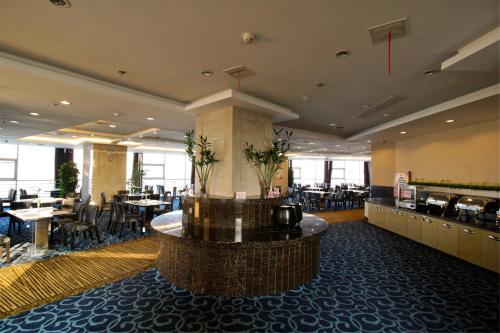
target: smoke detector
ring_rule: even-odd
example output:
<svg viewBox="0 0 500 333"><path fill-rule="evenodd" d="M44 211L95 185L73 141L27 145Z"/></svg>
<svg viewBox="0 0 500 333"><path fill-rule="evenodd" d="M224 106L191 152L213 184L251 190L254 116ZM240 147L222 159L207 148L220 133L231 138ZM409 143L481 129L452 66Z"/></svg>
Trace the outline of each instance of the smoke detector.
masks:
<svg viewBox="0 0 500 333"><path fill-rule="evenodd" d="M388 34L391 33L391 37L392 39L405 36L407 33L408 27L407 22L407 18L405 17L400 19L389 22L379 25L371 27L367 29L374 44L380 43L386 41L388 38Z"/></svg>
<svg viewBox="0 0 500 333"><path fill-rule="evenodd" d="M242 34L242 39L245 44L252 44L256 39L256 35L254 33L248 32L246 32Z"/></svg>
<svg viewBox="0 0 500 333"><path fill-rule="evenodd" d="M49 0L49 2L58 7L60 7L67 8L71 6L71 4L69 0Z"/></svg>

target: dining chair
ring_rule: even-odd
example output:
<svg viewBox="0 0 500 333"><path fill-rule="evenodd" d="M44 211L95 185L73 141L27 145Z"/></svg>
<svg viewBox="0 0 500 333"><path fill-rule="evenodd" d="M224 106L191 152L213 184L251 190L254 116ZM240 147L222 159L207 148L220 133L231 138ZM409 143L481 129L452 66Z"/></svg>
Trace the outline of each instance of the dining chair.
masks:
<svg viewBox="0 0 500 333"><path fill-rule="evenodd" d="M129 231L136 230L138 222L142 228L144 224L144 217L136 214L127 212L123 203L115 203L115 222L111 232L116 233L118 226L120 226L119 237L121 238L123 234L124 227L128 225Z"/></svg>
<svg viewBox="0 0 500 333"><path fill-rule="evenodd" d="M22 225L24 225L24 221L15 217L11 216L9 222L8 236L10 237L11 236L11 232L12 228L15 232L16 224L17 224L19 234L21 231ZM31 207L31 203L29 202L20 202L12 201L10 209L12 210L27 209Z"/></svg>
<svg viewBox="0 0 500 333"><path fill-rule="evenodd" d="M109 211L110 209L110 204L111 203L107 202L105 192L101 192L101 203L99 213L99 217L102 216L103 211Z"/></svg>
<svg viewBox="0 0 500 333"><path fill-rule="evenodd" d="M158 216L172 211L173 198L172 196L165 193L162 197L162 201L171 203L170 205L166 204L156 208L154 208L153 213L156 216Z"/></svg>
<svg viewBox="0 0 500 333"><path fill-rule="evenodd" d="M0 257L3 257L3 248L5 248L5 259L6 263L10 264L11 260L10 238L10 237L0 234Z"/></svg>
<svg viewBox="0 0 500 333"><path fill-rule="evenodd" d="M68 244L67 243L67 238L68 234L71 236L70 241L70 245L71 249L74 249L76 236L82 233L83 237L86 238L88 233L89 238L93 241L93 232L95 235L98 242L100 244L100 239L98 227L97 222L97 216L99 211L99 207L95 205L86 205L86 206L82 215L83 215L80 219L72 223L68 223L63 225L64 235L64 245Z"/></svg>
<svg viewBox="0 0 500 333"><path fill-rule="evenodd" d="M156 185L157 189L157 193L161 195L163 195L165 191L164 190L164 186L162 185Z"/></svg>

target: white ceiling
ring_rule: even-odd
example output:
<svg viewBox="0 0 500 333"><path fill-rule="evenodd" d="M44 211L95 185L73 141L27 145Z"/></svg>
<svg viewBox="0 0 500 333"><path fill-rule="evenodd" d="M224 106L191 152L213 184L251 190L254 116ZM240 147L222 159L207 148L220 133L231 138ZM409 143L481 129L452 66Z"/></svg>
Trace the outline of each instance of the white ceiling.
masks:
<svg viewBox="0 0 500 333"><path fill-rule="evenodd" d="M222 71L227 68L242 64L257 74L241 82L241 90L292 109L300 118L279 125L300 129L295 140L297 146L312 140L318 148L337 150L337 144L347 145L346 151L363 151L364 141L346 143L344 138L380 124L491 85L498 83L498 60L490 56L478 66L468 66L466 70L445 71L433 76L421 75L426 70L439 68L442 61L456 53L459 48L499 25L499 2L495 0L470 1L462 0L416 1L405 0L363 1L184 1L127 1L71 0L71 8L57 8L46 0L0 1L0 50L87 76L154 95L143 99L138 92L102 89L98 86L65 79L39 71L13 66L0 58L0 117L1 137L14 138L102 120L118 123L117 133L157 126L167 133L178 133L194 128L194 118L180 111L182 105L207 95L235 86L234 80ZM408 36L392 41L392 76L387 75L387 43L373 45L366 28L403 17L408 17ZM365 117L354 119L364 104L375 104L390 96L399 96L399 103ZM242 44L240 35L246 31L256 32L258 41L250 45ZM351 50L351 56L336 59L335 52L342 49ZM71 106L52 105L63 99L71 100ZM207 68L215 74L207 78L199 73ZM121 78L117 70L124 70L128 73ZM42 116L32 117L28 112L38 112ZM9 120L21 121L18 125L10 124ZM153 125L145 117L155 117ZM317 88L317 82L323 82L325 87ZM332 123L346 127L338 130ZM120 112L119 119L112 115Z"/></svg>

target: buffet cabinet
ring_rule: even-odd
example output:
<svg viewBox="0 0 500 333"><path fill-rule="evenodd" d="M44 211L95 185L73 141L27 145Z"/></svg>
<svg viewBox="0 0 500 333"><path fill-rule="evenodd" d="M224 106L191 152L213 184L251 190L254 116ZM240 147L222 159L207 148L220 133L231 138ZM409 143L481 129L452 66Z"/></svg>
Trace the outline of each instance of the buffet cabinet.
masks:
<svg viewBox="0 0 500 333"><path fill-rule="evenodd" d="M457 223L442 219L382 205L370 203L366 203L365 210L368 222L372 224L436 249L487 269L500 273L499 267L500 255L500 235L494 232Z"/></svg>

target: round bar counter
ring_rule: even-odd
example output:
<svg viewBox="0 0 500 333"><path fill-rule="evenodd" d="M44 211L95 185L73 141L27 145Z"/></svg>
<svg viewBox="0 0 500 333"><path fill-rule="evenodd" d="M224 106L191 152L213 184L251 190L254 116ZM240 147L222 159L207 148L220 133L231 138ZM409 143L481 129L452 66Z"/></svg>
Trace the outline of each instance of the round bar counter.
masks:
<svg viewBox="0 0 500 333"><path fill-rule="evenodd" d="M264 226L255 229L241 228L241 222L235 221L235 227L215 227L201 219L192 220L186 212L176 211L156 217L151 223L151 227L161 240L161 246L157 266L161 274L169 281L179 287L198 293L219 296L252 296L265 295L282 292L309 282L317 273L319 268L320 238L326 231L328 226L324 220L313 215L305 214L300 226L292 230L277 230Z"/></svg>

